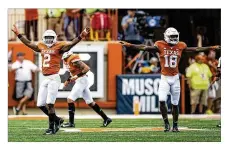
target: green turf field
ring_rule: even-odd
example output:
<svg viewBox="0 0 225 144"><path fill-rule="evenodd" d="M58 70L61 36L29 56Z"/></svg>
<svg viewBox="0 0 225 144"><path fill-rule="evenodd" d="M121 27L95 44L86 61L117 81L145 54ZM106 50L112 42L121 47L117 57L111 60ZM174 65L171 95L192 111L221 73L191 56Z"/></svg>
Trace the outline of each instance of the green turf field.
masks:
<svg viewBox="0 0 225 144"><path fill-rule="evenodd" d="M211 142L217 142L221 141L221 129L216 127L219 120L208 120L204 119L200 120L188 119L184 119L180 120L181 133L175 133L171 132L165 133L162 130L162 121L158 119L114 119L112 123L106 128L99 127L102 125L102 120L98 119L89 120L85 119L77 119L76 122L76 129L61 129L57 134L53 135L43 135L44 132L48 125L47 120L8 120L8 141L11 142L73 142L77 141L82 142L142 142L200 142L204 141Z"/></svg>

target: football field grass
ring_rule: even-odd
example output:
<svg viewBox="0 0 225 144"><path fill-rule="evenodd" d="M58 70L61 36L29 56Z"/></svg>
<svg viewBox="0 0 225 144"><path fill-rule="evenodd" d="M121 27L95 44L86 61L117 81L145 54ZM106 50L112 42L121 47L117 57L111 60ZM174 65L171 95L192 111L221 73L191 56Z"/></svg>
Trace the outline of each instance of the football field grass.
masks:
<svg viewBox="0 0 225 144"><path fill-rule="evenodd" d="M101 127L102 123L102 119L76 119L76 128L70 128L65 129L61 128L59 132L54 135L43 135L43 134L48 126L47 118L38 120L34 118L35 119L9 119L8 124L8 141L11 142L217 142L221 141L221 129L216 127L220 120L210 119L180 119L179 123L181 132L177 133L170 132L164 133L163 128L162 121L159 119L113 119L113 122L107 127Z"/></svg>

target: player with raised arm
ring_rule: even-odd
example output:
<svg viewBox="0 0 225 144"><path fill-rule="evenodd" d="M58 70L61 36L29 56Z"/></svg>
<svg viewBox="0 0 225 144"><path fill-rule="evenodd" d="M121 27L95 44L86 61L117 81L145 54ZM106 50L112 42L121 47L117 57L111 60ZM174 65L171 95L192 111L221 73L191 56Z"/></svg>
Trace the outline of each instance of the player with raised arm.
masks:
<svg viewBox="0 0 225 144"><path fill-rule="evenodd" d="M71 82L75 82L75 84L73 87L71 92L67 98L68 106L69 118L69 122L65 124L62 125L62 127L66 128L71 127L75 127L74 121L75 107L74 103L79 96L82 96L86 103L87 104L97 113L103 118L104 122L103 121L103 126L105 127L113 121L108 117L106 115L103 111L98 105L98 104L94 102L90 92L89 88L92 84L91 83L90 76L92 72L90 70L89 66L88 66L83 62L81 60L78 54L74 54L70 51L65 53L64 53L62 58L64 63L69 71L70 72L70 76L66 82L64 83L64 87L65 87Z"/></svg>
<svg viewBox="0 0 225 144"><path fill-rule="evenodd" d="M12 30L17 36L21 41L23 43L31 49L36 52L40 52L42 57L42 73L44 77L44 79L41 84L39 90L38 94L37 105L49 118L49 127L46 131L45 134L54 134L58 131L61 124L62 122L63 124L63 119L60 118L56 116L54 106L57 94L58 94L58 89L61 83L60 75L58 73L60 69L60 63L63 53L68 51L74 46L78 43L89 34L90 29L89 28L85 28L79 36L68 43L66 42L57 42L57 37L56 33L52 30L46 30L43 35L42 37L42 41L37 43L38 44L33 43L26 38L21 35L18 30L16 26L14 24L14 28Z"/></svg>
<svg viewBox="0 0 225 144"><path fill-rule="evenodd" d="M160 110L164 121L165 127L164 132L166 132L170 131L170 126L168 118L166 102L167 98L167 96L170 92L171 96L172 110L173 122L173 126L172 131L175 132L179 132L178 127L178 123L179 109L178 105L180 97L180 87L179 72L178 67L182 52L191 51L207 51L213 48L214 49L219 49L219 46L209 47L191 47L187 48L187 45L183 42L179 41L179 33L175 28L169 27L164 33L164 40L156 41L154 45L155 46L137 45L136 45L124 42L119 42L123 45L133 48L146 51L153 52L158 52L159 54L161 69L161 78L159 86L158 93L160 105Z"/></svg>

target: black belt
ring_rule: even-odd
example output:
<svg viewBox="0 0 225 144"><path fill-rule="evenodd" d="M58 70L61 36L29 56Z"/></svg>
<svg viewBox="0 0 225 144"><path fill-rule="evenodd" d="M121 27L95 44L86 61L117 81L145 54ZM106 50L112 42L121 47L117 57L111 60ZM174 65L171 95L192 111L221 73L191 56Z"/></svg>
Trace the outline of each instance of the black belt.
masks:
<svg viewBox="0 0 225 144"><path fill-rule="evenodd" d="M32 80L27 81L23 81L15 80L17 82L32 82Z"/></svg>
<svg viewBox="0 0 225 144"><path fill-rule="evenodd" d="M44 74L42 75L47 76L53 75L55 74Z"/></svg>
<svg viewBox="0 0 225 144"><path fill-rule="evenodd" d="M84 73L79 77L87 76L88 78L87 72L85 73ZM78 73L77 75L79 75ZM80 72L80 74L81 74L81 73Z"/></svg>

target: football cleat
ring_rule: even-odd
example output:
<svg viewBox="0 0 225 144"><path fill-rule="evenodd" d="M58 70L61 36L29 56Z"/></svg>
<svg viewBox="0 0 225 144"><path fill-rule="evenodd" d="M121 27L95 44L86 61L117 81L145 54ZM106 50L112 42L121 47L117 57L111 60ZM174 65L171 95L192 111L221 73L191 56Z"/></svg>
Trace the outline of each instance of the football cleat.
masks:
<svg viewBox="0 0 225 144"><path fill-rule="evenodd" d="M44 134L46 135L50 135L54 134L59 130L59 126L54 122L53 123L49 123L49 127Z"/></svg>
<svg viewBox="0 0 225 144"><path fill-rule="evenodd" d="M69 123L62 124L62 126L60 127L65 128L74 128L75 126L75 124L68 122Z"/></svg>
<svg viewBox="0 0 225 144"><path fill-rule="evenodd" d="M54 130L55 128L55 133L58 132L58 131L60 127L60 125L57 125L55 122L54 128L55 126Z"/></svg>
<svg viewBox="0 0 225 144"><path fill-rule="evenodd" d="M221 128L221 124L218 124L217 127L220 128Z"/></svg>
<svg viewBox="0 0 225 144"><path fill-rule="evenodd" d="M112 119L108 118L105 120L104 119L103 126L106 127L108 126L106 125L109 125L112 121Z"/></svg>
<svg viewBox="0 0 225 144"><path fill-rule="evenodd" d="M168 123L169 124L165 124L165 127L164 132L169 132L170 130L170 124Z"/></svg>
<svg viewBox="0 0 225 144"><path fill-rule="evenodd" d="M55 126L59 128L60 128L64 121L64 119L59 117L60 118L56 121L55 122Z"/></svg>
<svg viewBox="0 0 225 144"><path fill-rule="evenodd" d="M46 135L51 135L56 133L57 132L53 129L47 129L45 133L43 134Z"/></svg>
<svg viewBox="0 0 225 144"><path fill-rule="evenodd" d="M173 126L172 132L181 132L177 129L179 128L175 126L174 128Z"/></svg>

